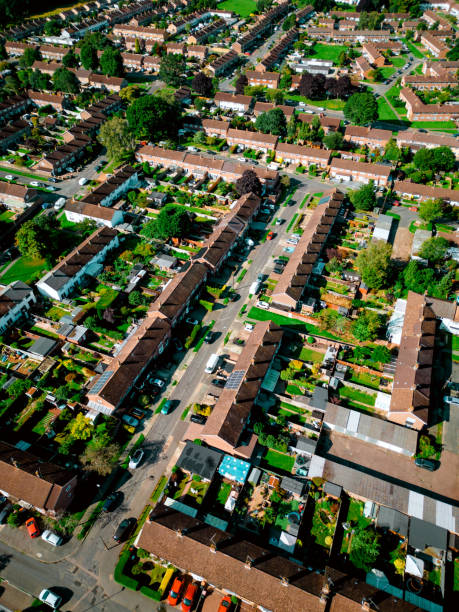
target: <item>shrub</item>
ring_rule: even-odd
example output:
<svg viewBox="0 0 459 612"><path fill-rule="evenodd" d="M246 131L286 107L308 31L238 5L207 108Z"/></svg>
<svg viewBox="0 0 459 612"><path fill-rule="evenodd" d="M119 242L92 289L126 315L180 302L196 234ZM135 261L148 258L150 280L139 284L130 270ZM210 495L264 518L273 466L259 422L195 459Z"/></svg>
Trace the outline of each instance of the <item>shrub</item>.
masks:
<svg viewBox="0 0 459 612"><path fill-rule="evenodd" d="M146 586L142 586L140 589L140 593L156 601L160 601L162 596L162 594L158 591L152 589Z"/></svg>
<svg viewBox="0 0 459 612"><path fill-rule="evenodd" d="M114 580L119 584L123 586L132 590L136 591L138 587L138 581L124 574L123 571L129 559L131 551L127 550L122 553L114 571Z"/></svg>

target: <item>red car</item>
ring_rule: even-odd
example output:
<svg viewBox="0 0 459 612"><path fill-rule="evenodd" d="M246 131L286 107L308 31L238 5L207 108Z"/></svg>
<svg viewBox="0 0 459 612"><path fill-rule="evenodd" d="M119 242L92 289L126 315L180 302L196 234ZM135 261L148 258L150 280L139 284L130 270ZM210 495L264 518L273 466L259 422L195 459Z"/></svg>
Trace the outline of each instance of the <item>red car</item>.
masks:
<svg viewBox="0 0 459 612"><path fill-rule="evenodd" d="M400 205L399 201L394 201L393 204L393 206L398 206L396 207L400 206Z"/></svg>
<svg viewBox="0 0 459 612"><path fill-rule="evenodd" d="M184 579L181 577L176 577L173 583L172 587L170 591L167 599L167 603L171 606L176 606L180 598L180 595L184 585Z"/></svg>
<svg viewBox="0 0 459 612"><path fill-rule="evenodd" d="M227 595L221 600L218 610L218 612L227 612L231 609L232 605L232 601L231 596Z"/></svg>
<svg viewBox="0 0 459 612"><path fill-rule="evenodd" d="M198 591L198 587L195 583L190 583L187 588L181 604L181 608L182 612L190 612L194 602L194 600Z"/></svg>
<svg viewBox="0 0 459 612"><path fill-rule="evenodd" d="M419 209L417 207L413 206L412 206L408 209L411 211L415 212Z"/></svg>
<svg viewBox="0 0 459 612"><path fill-rule="evenodd" d="M30 518L26 521L25 525L31 538L35 538L39 536L40 536L40 531L34 518Z"/></svg>
<svg viewBox="0 0 459 612"><path fill-rule="evenodd" d="M270 231L267 235L267 240L271 240L273 239L275 235L273 231Z"/></svg>

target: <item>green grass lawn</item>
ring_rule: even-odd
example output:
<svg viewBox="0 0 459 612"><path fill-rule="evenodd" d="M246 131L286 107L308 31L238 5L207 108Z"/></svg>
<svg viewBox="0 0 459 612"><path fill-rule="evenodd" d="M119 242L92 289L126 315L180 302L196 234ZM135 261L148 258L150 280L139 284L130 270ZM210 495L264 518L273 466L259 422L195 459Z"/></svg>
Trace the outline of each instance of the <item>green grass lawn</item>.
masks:
<svg viewBox="0 0 459 612"><path fill-rule="evenodd" d="M336 65L339 55L343 52L347 52L347 46L341 45L336 45L316 43L313 47L313 52L310 57L333 61Z"/></svg>
<svg viewBox="0 0 459 612"><path fill-rule="evenodd" d="M219 10L231 10L238 14L243 18L248 16L256 10L256 2L253 0L225 0L218 5Z"/></svg>
<svg viewBox="0 0 459 612"><path fill-rule="evenodd" d="M392 109L384 98L380 97L377 101L378 107L378 118L382 121L391 121L398 120L398 118L395 114Z"/></svg>
<svg viewBox="0 0 459 612"><path fill-rule="evenodd" d="M299 359L303 361L307 361L321 363L323 360L324 355L321 353L308 348L303 348L300 353L299 358Z"/></svg>
<svg viewBox="0 0 459 612"><path fill-rule="evenodd" d="M14 212L7 210L6 210L1 213L0 214L0 222L6 222L6 223L11 221L15 214Z"/></svg>
<svg viewBox="0 0 459 612"><path fill-rule="evenodd" d="M270 320L277 324L303 333L307 333L311 335L317 335L335 340L339 340L338 337L311 324L298 320L257 308L258 307L252 307L247 315L249 318L261 321Z"/></svg>
<svg viewBox="0 0 459 612"><path fill-rule="evenodd" d="M339 99L321 100L313 100L306 97L300 95L288 94L285 99L290 99L299 102L303 102L310 105L320 107L326 108L330 110L344 110L345 102Z"/></svg>
<svg viewBox="0 0 459 612"><path fill-rule="evenodd" d="M218 492L217 497L217 502L223 506L226 502L228 498L231 491L231 483L227 483L223 482Z"/></svg>
<svg viewBox="0 0 459 612"><path fill-rule="evenodd" d="M389 61L393 64L394 67L399 68L406 65L406 55L400 55L398 56L392 56Z"/></svg>
<svg viewBox="0 0 459 612"><path fill-rule="evenodd" d="M366 372L362 372L358 373L353 371L350 379L352 382L376 389L380 388L379 387L380 381L380 377L370 374Z"/></svg>
<svg viewBox="0 0 459 612"><path fill-rule="evenodd" d="M386 79L392 76L396 70L396 67L386 66L382 68L381 69L381 73L384 79Z"/></svg>
<svg viewBox="0 0 459 612"><path fill-rule="evenodd" d="M271 449L268 449L264 458L265 462L271 467L275 469L285 470L283 471L291 472L295 461L294 457L283 454Z"/></svg>
<svg viewBox="0 0 459 612"><path fill-rule="evenodd" d="M12 282L19 280L27 283L37 271L41 271L45 272L44 265L45 264L44 260L38 259L33 259L23 256L16 260L13 264L0 278L0 282L6 285Z"/></svg>
<svg viewBox="0 0 459 612"><path fill-rule="evenodd" d="M339 390L340 397L347 398L356 402L371 406L375 405L376 394L372 395L366 393L350 387L341 387Z"/></svg>
<svg viewBox="0 0 459 612"><path fill-rule="evenodd" d="M424 54L412 43L405 38L404 41L406 45L409 50L414 56L415 57L421 59L424 57Z"/></svg>
<svg viewBox="0 0 459 612"><path fill-rule="evenodd" d="M452 121L413 121L411 124L412 127L436 130L452 130L456 131L455 127L455 123Z"/></svg>

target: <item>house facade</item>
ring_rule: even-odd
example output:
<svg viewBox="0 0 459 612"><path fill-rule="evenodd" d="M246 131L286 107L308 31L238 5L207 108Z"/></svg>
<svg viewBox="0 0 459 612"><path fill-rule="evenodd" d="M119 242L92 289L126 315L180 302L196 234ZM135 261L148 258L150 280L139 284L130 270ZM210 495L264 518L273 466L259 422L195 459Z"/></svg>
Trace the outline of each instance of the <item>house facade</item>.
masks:
<svg viewBox="0 0 459 612"><path fill-rule="evenodd" d="M33 290L26 284L21 281L15 281L4 288L0 290L0 335L17 323L27 317L32 305L36 303L36 299Z"/></svg>

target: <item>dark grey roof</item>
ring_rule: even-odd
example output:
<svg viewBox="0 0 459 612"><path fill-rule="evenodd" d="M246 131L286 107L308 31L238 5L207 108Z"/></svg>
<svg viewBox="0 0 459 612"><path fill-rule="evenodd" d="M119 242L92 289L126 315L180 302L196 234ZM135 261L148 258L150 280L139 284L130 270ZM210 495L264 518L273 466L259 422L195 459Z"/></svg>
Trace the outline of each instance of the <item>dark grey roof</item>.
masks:
<svg viewBox="0 0 459 612"><path fill-rule="evenodd" d="M300 436L297 441L296 445L296 449L300 451L303 451L308 452L312 454L314 453L317 445L317 440L314 440L305 436Z"/></svg>
<svg viewBox="0 0 459 612"><path fill-rule="evenodd" d="M321 387L316 387L314 390L313 395L309 403L310 407L324 411L326 410L328 399L328 389Z"/></svg>
<svg viewBox="0 0 459 612"><path fill-rule="evenodd" d="M408 544L415 549L423 550L429 546L438 548L442 550L447 550L448 531L445 529L423 520L413 517L410 520Z"/></svg>
<svg viewBox="0 0 459 612"><path fill-rule="evenodd" d="M287 491L301 496L303 492L304 488L304 483L295 479L288 477L283 477L281 483L281 488Z"/></svg>
<svg viewBox="0 0 459 612"><path fill-rule="evenodd" d="M33 343L29 349L29 352L38 355L45 357L56 345L58 343L54 340L49 338L40 337Z"/></svg>
<svg viewBox="0 0 459 612"><path fill-rule="evenodd" d="M391 530L405 537L408 535L408 526L409 520L408 516L392 508L384 506L380 506L377 518L377 525L379 528Z"/></svg>
<svg viewBox="0 0 459 612"><path fill-rule="evenodd" d="M339 498L341 497L342 490L341 486L330 482L326 482L323 487L323 491L328 495Z"/></svg>
<svg viewBox="0 0 459 612"><path fill-rule="evenodd" d="M221 454L211 449L197 445L190 441L187 441L186 445L176 464L179 467L194 474L196 474L208 480L212 479L219 464L222 457Z"/></svg>

